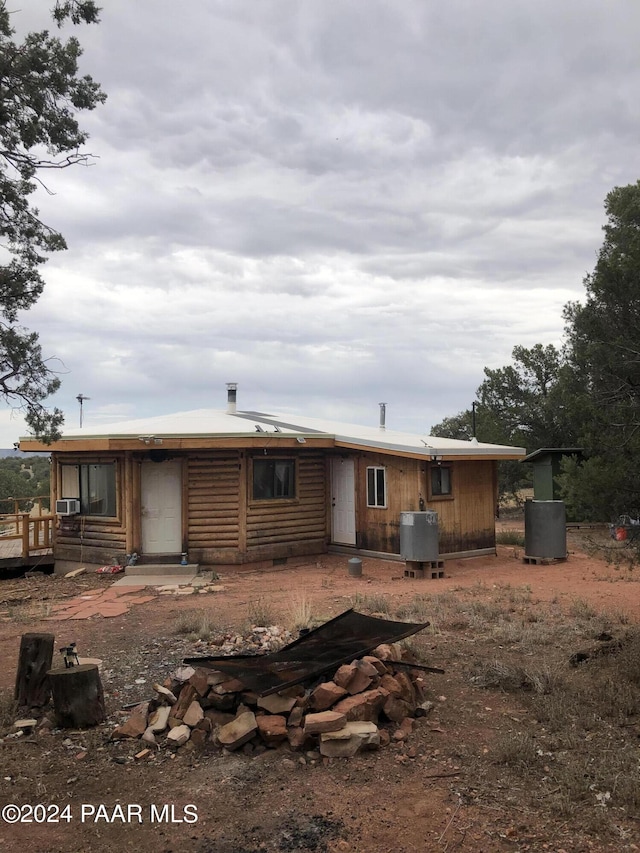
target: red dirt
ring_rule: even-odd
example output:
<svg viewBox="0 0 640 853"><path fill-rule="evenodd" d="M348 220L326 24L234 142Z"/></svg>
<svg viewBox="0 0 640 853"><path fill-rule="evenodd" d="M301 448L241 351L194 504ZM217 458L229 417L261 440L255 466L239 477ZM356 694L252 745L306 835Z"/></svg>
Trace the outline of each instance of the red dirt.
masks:
<svg viewBox="0 0 640 853"><path fill-rule="evenodd" d="M494 780L500 771L490 765L478 770L498 734L524 715L517 696L472 689L464 676L464 655L447 660L445 676L432 676L434 713L418 721L409 740L346 760L323 761L278 748L255 757L215 752L202 755L183 747L176 755L162 748L151 760L130 760L142 748L139 742L110 743L107 738L123 695L105 685L111 725L92 732L66 732L1 744L0 804L70 806L70 820L51 824L0 824L0 848L51 853L75 851L137 850L141 853L187 851L198 853L254 853L276 851L337 851L367 853L430 851L613 851L640 849L627 841L598 840L580 829L580 821L553 819L516 804L508 790L501 799L483 792L483 773ZM363 577L349 577L346 555L324 555L259 572L249 568L223 574L219 582L224 590L212 595L158 596L122 615L61 622L43 621L51 603L58 604L87 589L104 589L111 581L87 576L71 581L51 578L0 582L0 653L6 665L0 673L0 690L12 692L21 634L34 631L55 632L57 647L76 641L81 655L102 658L106 670L126 669L125 679L135 684L142 652L157 670L143 673L147 683L138 687L143 697L150 679L163 681L185 654L174 633L177 619L190 610L206 610L220 631L243 629L250 605L268 607L278 619L291 621L291 608L304 597L317 619L325 620L353 605L355 597L387 597L392 611L415 596L466 588L531 587L531 607L544 608L548 602L568 609L578 601L587 602L596 610L624 616L631 624L640 621L640 601L633 573L584 552L584 537L605 535L588 531L569 535L569 560L551 565L526 565L521 547L499 546L499 555L446 562L446 577L436 580L404 579L402 563L363 558ZM115 805L140 804L143 821L81 822L81 804L105 804L110 815ZM447 636L432 636L429 662L439 666L447 656ZM150 804L172 806L171 822L150 821ZM197 823L183 822L187 803L197 806Z"/></svg>

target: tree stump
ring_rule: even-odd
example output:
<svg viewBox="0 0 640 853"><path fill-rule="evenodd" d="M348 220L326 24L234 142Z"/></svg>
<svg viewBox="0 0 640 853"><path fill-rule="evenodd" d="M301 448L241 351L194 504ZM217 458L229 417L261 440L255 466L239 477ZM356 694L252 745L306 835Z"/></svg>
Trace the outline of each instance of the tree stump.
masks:
<svg viewBox="0 0 640 853"><path fill-rule="evenodd" d="M62 669L49 670L48 674L57 724L62 728L83 728L99 724L106 719L103 690L97 665L93 664L80 664L80 665Z"/></svg>
<svg viewBox="0 0 640 853"><path fill-rule="evenodd" d="M50 688L47 676L52 664L55 635L39 633L22 634L19 656L14 696L19 706L42 707L47 704L50 696Z"/></svg>

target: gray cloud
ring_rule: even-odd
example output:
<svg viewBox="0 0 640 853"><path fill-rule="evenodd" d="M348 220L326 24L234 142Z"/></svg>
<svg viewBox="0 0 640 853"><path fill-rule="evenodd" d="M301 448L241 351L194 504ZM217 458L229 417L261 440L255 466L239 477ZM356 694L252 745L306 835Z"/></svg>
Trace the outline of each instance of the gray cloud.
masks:
<svg viewBox="0 0 640 853"><path fill-rule="evenodd" d="M239 0L178 6L168 0L137 3L109 0L99 26L77 32L85 49L82 68L99 80L110 97L105 106L82 118L98 161L91 167L47 175L52 195L38 198L43 218L65 234L71 249L47 263L45 296L23 321L40 332L44 350L63 363L63 388L54 402L69 412L69 425L76 426L77 393L92 397L84 412L87 424L224 403L224 381L239 380L241 406L377 422L377 402L389 402L388 425L421 430L469 405L485 367L507 364L514 344L559 343L563 331L562 305L582 295L582 278L593 266L602 237L603 197L614 186L637 180L640 9L628 2L498 0L437 2L377 0L332 4ZM0 446L16 439L20 422L0 418ZM28 25L40 25L31 10Z"/></svg>

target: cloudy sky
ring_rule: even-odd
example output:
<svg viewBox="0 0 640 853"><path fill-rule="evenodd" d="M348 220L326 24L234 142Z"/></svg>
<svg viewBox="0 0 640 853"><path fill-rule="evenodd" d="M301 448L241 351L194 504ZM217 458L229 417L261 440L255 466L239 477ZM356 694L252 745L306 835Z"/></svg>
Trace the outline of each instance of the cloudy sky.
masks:
<svg viewBox="0 0 640 853"><path fill-rule="evenodd" d="M82 69L101 83L109 101L80 120L91 136L86 149L97 156L94 165L46 175L52 195L37 199L43 219L64 233L70 249L52 258L44 269L46 294L21 320L38 333L64 384L52 403L64 409L68 428L78 427L78 393L92 398L83 405L85 426L202 407L225 408L227 380L239 382L238 407L377 424L379 401L387 402L387 427L424 432L433 424L470 406L485 367L508 365L514 344L562 343L562 305L583 297L583 276L592 269L602 240L603 200L610 188L640 179L640 6L636 0L219 0L179 4L172 0L104 0L100 25L75 29L83 45ZM7 407L0 416L0 447L8 447L27 430ZM32 29L49 27L42 2L15 14Z"/></svg>

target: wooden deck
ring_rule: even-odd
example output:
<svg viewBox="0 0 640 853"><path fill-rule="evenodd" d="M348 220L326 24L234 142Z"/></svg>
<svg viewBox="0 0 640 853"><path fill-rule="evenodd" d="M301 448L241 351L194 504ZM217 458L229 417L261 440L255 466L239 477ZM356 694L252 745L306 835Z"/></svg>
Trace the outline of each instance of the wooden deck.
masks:
<svg viewBox="0 0 640 853"><path fill-rule="evenodd" d="M56 518L53 514L31 516L26 512L0 516L0 568L14 568L22 566L53 565L53 544L54 526Z"/></svg>

